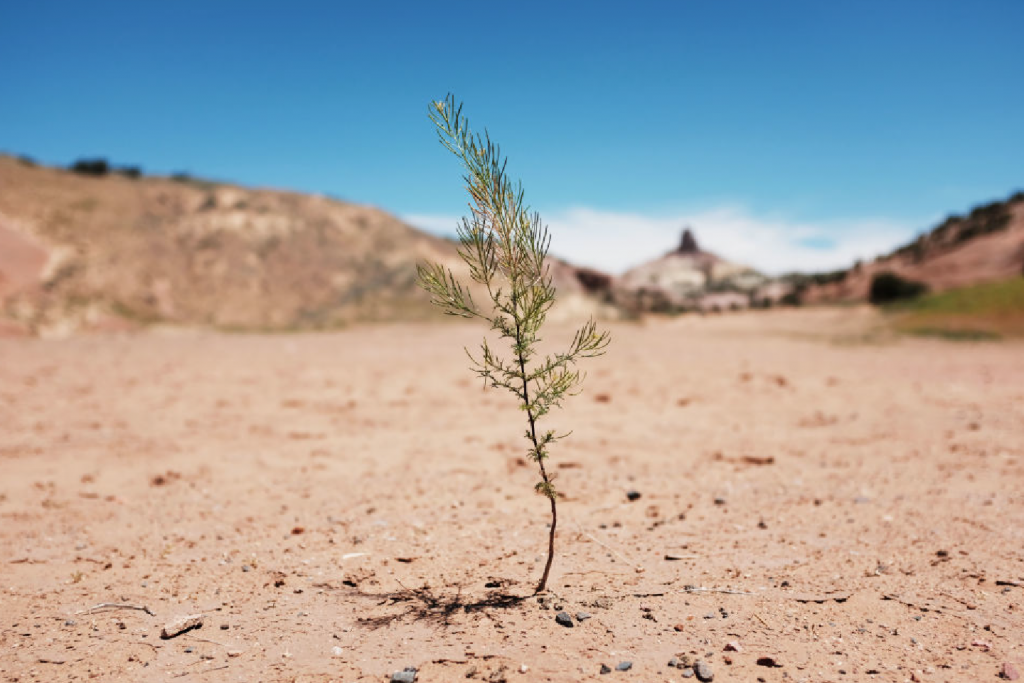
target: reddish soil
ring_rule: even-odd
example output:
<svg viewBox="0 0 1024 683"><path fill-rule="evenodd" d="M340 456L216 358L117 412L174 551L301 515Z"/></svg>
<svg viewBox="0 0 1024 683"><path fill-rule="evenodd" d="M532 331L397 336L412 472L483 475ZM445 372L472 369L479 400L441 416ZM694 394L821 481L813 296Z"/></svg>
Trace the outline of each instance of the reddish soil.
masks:
<svg viewBox="0 0 1024 683"><path fill-rule="evenodd" d="M14 230L0 216L0 301L9 295L21 289L38 285L44 268L49 256L46 250L31 236Z"/></svg>
<svg viewBox="0 0 1024 683"><path fill-rule="evenodd" d="M481 330L477 325L380 326L322 335L240 336L175 331L62 339L0 338L0 680L384 681L405 666L419 667L418 681L683 681L683 670L666 666L675 655L705 661L718 681L995 681L1005 665L1024 671L1024 351L1020 343L968 344L862 337L863 311L752 314L613 326L610 353L591 362L584 392L546 422L574 434L554 447L551 462L563 491L551 591L543 605L531 594L544 563L547 503L532 493L537 473L523 461L522 418L508 395L482 388L467 370L462 345L474 346ZM203 616L203 627L162 641L161 626L193 613ZM570 629L556 624L553 605L592 616ZM633 670L599 675L628 659Z"/></svg>

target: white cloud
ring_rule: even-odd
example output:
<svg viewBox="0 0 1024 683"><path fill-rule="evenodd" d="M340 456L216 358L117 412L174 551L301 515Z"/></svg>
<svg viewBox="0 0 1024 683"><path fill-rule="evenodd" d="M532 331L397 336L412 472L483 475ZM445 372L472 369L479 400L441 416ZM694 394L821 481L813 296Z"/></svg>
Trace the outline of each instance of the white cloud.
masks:
<svg viewBox="0 0 1024 683"><path fill-rule="evenodd" d="M552 233L551 252L575 264L589 266L613 273L618 273L670 251L677 246L684 225L692 228L702 249L714 252L730 261L749 265L772 275L795 270L810 272L849 267L858 259L869 260L906 242L914 236L915 226L882 219L857 219L819 223L796 221L780 217L755 216L741 207L724 206L697 211L658 215L619 212L580 207L541 213ZM459 220L457 216L429 215L407 215L402 218L413 225L436 234L453 235Z"/></svg>

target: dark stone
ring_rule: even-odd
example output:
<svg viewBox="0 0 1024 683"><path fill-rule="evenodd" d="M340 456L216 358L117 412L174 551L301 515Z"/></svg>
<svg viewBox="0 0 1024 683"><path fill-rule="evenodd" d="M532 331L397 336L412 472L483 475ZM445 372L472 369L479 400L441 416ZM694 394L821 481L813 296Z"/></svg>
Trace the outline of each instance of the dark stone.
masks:
<svg viewBox="0 0 1024 683"><path fill-rule="evenodd" d="M678 250L679 253L688 254L699 253L699 248L697 242L692 232L689 228L685 228L683 232Z"/></svg>
<svg viewBox="0 0 1024 683"><path fill-rule="evenodd" d="M561 625L568 628L572 628L574 625L572 617L566 612L562 611L555 615L556 622Z"/></svg>
<svg viewBox="0 0 1024 683"><path fill-rule="evenodd" d="M672 657L669 661L667 665L668 667L673 668L678 668L679 665L679 661L677 657Z"/></svg>
<svg viewBox="0 0 1024 683"><path fill-rule="evenodd" d="M577 279L587 292L592 294L600 292L608 292L611 288L612 278L606 274L589 268L581 267L575 268L575 274Z"/></svg>
<svg viewBox="0 0 1024 683"><path fill-rule="evenodd" d="M764 656L757 659L757 665L772 668L782 667L782 665L776 658L769 656Z"/></svg>
<svg viewBox="0 0 1024 683"><path fill-rule="evenodd" d="M716 497L714 500L714 504L717 505L721 506L726 505L727 501L724 497Z"/></svg>
<svg viewBox="0 0 1024 683"><path fill-rule="evenodd" d="M632 661L623 661L616 666L616 670L621 671L629 671L632 667Z"/></svg>
<svg viewBox="0 0 1024 683"><path fill-rule="evenodd" d="M642 495L639 491L633 490L629 490L626 494L627 499L631 502L638 500Z"/></svg>
<svg viewBox="0 0 1024 683"><path fill-rule="evenodd" d="M699 681L705 682L712 681L714 677L714 674L710 665L701 660L696 662L695 667L694 666L696 675Z"/></svg>
<svg viewBox="0 0 1024 683"><path fill-rule="evenodd" d="M601 664L600 670L600 674L607 674L611 672L613 670L605 664Z"/></svg>

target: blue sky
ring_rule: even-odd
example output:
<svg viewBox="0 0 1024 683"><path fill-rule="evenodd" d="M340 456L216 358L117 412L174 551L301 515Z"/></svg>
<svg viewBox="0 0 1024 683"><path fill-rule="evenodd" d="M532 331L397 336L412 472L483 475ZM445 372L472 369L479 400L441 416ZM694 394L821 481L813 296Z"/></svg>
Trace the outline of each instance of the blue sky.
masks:
<svg viewBox="0 0 1024 683"><path fill-rule="evenodd" d="M556 3L380 2L40 2L0 4L0 148L55 164L94 154L160 174L177 171L247 184L325 193L386 208L425 228L450 234L465 204L456 163L437 143L426 116L427 103L451 91L464 101L471 123L487 127L509 157L509 171L523 181L527 198L553 228L553 250L575 261L618 271L673 247L683 222L693 225L701 241L724 255L769 270L831 268L889 249L940 219L1024 187L1024 2L858 1Z"/></svg>

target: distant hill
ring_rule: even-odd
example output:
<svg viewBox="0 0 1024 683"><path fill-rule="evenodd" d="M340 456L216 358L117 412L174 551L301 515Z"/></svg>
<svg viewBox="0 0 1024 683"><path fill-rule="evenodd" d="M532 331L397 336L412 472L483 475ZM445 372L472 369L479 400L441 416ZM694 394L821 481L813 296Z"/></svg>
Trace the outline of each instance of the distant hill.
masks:
<svg viewBox="0 0 1024 683"><path fill-rule="evenodd" d="M683 231L679 246L662 256L632 268L614 282L615 301L628 310L643 311L681 312L689 310L724 310L748 307L756 298L756 292L768 282L765 277L750 267L729 262L710 252L701 249L692 231L688 228Z"/></svg>
<svg viewBox="0 0 1024 683"><path fill-rule="evenodd" d="M1006 200L977 207L965 216L950 216L938 226L890 254L880 257L869 263L857 264L847 270L803 278L801 300L805 303L820 303L867 300L873 276L888 270L907 280L923 283L933 292L942 292L957 288L1007 280L1024 274L1024 193L1019 192Z"/></svg>
<svg viewBox="0 0 1024 683"><path fill-rule="evenodd" d="M83 330L130 328L153 324L198 325L241 330L298 330L335 328L352 322L433 319L440 318L416 283L415 263L427 260L447 263L457 275L467 273L453 243L417 230L384 211L321 196L212 183L187 177L141 177L137 168L112 169L93 161L76 166L77 172L40 166L23 159L0 155L0 332L56 336ZM589 281L602 275L551 261L563 311L590 313L603 306L588 293Z"/></svg>

